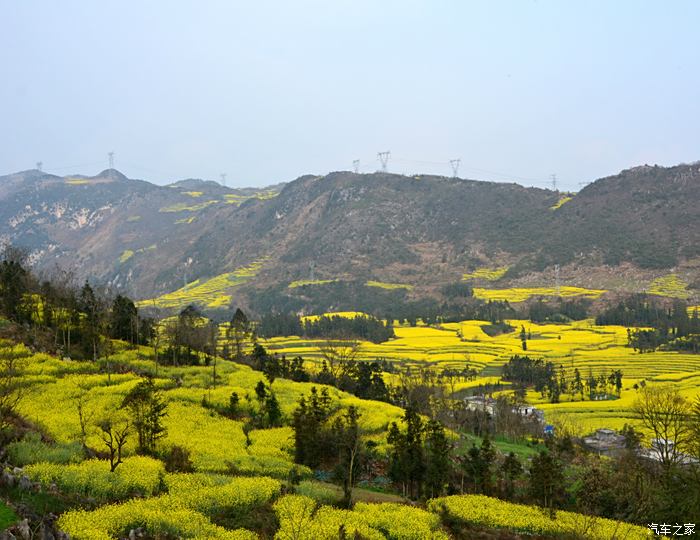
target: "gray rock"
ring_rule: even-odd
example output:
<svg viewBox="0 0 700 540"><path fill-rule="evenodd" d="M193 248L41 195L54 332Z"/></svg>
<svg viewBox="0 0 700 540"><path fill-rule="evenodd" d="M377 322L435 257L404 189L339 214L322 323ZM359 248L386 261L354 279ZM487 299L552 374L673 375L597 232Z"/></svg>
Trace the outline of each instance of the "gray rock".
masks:
<svg viewBox="0 0 700 540"><path fill-rule="evenodd" d="M4 470L0 476L0 480L2 484L8 487L13 487L15 484L15 477L8 471Z"/></svg>
<svg viewBox="0 0 700 540"><path fill-rule="evenodd" d="M26 518L21 521L17 527L17 531L20 536L23 540L31 540L31 531L28 520Z"/></svg>
<svg viewBox="0 0 700 540"><path fill-rule="evenodd" d="M16 540L16 538L11 532L6 530L7 531L0 532L0 540Z"/></svg>
<svg viewBox="0 0 700 540"><path fill-rule="evenodd" d="M32 481L26 476L24 475L20 477L19 482L19 488L24 491L29 491L33 489L33 485Z"/></svg>

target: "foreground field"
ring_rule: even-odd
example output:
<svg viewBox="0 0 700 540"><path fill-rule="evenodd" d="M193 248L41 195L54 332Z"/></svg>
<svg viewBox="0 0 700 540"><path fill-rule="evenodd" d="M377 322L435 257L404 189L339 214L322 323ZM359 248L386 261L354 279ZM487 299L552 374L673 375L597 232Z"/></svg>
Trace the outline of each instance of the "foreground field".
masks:
<svg viewBox="0 0 700 540"><path fill-rule="evenodd" d="M398 367L427 368L436 370L474 368L480 373L476 380L458 384L455 390L460 391L483 384L492 384L498 381L502 365L514 354L527 354L532 357L546 359L563 368L569 378L577 368L584 378L591 373L596 375L620 369L623 373L623 388L619 399L600 401L582 401L563 394L561 403L554 404L546 403L538 394L530 392L528 400L545 410L552 419L562 420L565 415L567 423L584 433L602 427L620 428L626 423L632 422L631 407L636 395L635 384L646 383L673 383L688 397L693 397L700 392L700 355L663 351L639 354L627 346L627 328L620 326L595 326L591 320L575 322L568 324L537 324L522 320L510 320L509 324L514 328L512 332L491 336L483 331L490 324L485 321L466 321L435 326L399 326L395 328L396 339L379 344L364 342L359 343L358 357L369 360L379 359L394 363ZM322 361L324 340L311 340L295 337L266 339L265 344L270 350L289 356L300 355L312 364ZM523 327L528 335L526 352L522 348L521 333Z"/></svg>
<svg viewBox="0 0 700 540"><path fill-rule="evenodd" d="M553 520L528 507L526 515L513 505L492 498L467 496L435 499L425 509L405 504L401 496L355 489L355 506L349 510L338 508L340 489L311 479L311 469L294 464L292 428L285 427L245 430L243 422L224 416L217 411L225 410L233 391L241 397L240 407L253 412L257 407L254 388L264 377L247 367L221 360L214 366L166 367L156 365L149 349L119 350L108 361L82 362L58 359L44 354L31 354L26 348L0 341L0 354L21 357L26 364L27 393L20 406L19 413L43 434L43 438L27 435L23 441L11 444L7 452L12 463L23 467L22 474L41 485L46 497L63 505L57 524L75 540L108 540L127 537L132 530L143 529L149 537L242 540L258 538L328 540L347 534L372 539L418 540L459 538L452 529L456 526L496 527L514 531L555 536L562 533L601 539L614 530L626 532L621 538L646 538L645 529L617 522L566 513L565 519ZM102 420L119 417L122 398L141 381L143 373L152 376L167 405L166 432L162 450L177 444L191 452L193 472L169 472L163 460L136 455L133 438L127 443L123 462L112 472L108 461L98 457L86 458L83 447L104 448L104 434L97 429ZM328 387L333 406L357 406L362 432L375 441L379 452L385 452L387 424L402 418L403 410L385 403L362 400ZM299 397L309 392L312 384L276 379L273 384L286 424ZM0 524L9 525L16 519L11 510L0 504ZM596 536L584 536L588 531L596 531ZM521 513L519 521L510 517Z"/></svg>

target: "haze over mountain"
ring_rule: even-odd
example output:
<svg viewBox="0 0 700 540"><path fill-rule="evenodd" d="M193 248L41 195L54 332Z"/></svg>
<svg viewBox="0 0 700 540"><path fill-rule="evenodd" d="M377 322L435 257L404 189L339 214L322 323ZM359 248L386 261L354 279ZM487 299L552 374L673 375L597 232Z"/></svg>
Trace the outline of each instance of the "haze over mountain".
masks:
<svg viewBox="0 0 700 540"><path fill-rule="evenodd" d="M88 278L142 299L167 293L197 279L204 280L259 262L255 274L235 293L233 301L245 303L251 292L272 289L282 295L290 283L300 280L374 281L405 286L411 297L437 297L442 286L459 281L464 273L479 267L509 267L501 283L552 284L554 265L560 265L562 283L625 290L642 290L649 280L674 269L697 289L700 261L700 164L669 167L639 166L593 182L575 195L517 185L432 176L404 176L385 173L363 174L337 172L322 176L304 176L286 184L263 189L232 190L215 182L191 179L164 186L127 178L116 170L106 170L93 177L75 175L62 177L31 170L0 177L0 240L27 249L36 268L48 271L57 265L74 271L78 279ZM625 267L624 281L615 269Z"/></svg>

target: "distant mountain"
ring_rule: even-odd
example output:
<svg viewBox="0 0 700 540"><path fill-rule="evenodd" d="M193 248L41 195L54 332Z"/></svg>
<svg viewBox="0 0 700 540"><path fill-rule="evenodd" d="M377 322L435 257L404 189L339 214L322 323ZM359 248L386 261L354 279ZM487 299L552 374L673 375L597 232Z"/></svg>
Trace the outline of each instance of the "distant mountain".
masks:
<svg viewBox="0 0 700 540"><path fill-rule="evenodd" d="M700 164L667 168L642 166L593 182L575 195L511 184L428 176L405 176L382 173L360 175L347 172L301 177L287 184L261 189L230 189L210 181L186 179L164 187L128 178L112 169L93 177L49 175L35 170L0 177L0 240L26 247L38 268L49 269L56 264L73 268L77 275L107 283L140 299L165 294L184 285L201 287L213 277L236 291L230 301L245 304L254 296L264 294L307 296L314 291L308 287L293 287L304 282L374 282L378 287L402 289L408 297L439 297L442 286L460 281L463 274L478 268L508 267L498 285L552 284L554 266L559 264L562 283L630 290L643 290L650 280L675 270L696 288L700 271Z"/></svg>

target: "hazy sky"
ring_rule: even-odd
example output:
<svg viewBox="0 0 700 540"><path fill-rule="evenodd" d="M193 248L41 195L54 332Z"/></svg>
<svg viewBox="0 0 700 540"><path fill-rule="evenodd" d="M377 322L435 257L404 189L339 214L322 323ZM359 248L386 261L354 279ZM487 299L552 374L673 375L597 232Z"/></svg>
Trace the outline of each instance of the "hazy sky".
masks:
<svg viewBox="0 0 700 540"><path fill-rule="evenodd" d="M531 1L509 2L339 0L307 1L66 1L0 0L0 174L32 168L41 159L47 172L93 174L107 167L107 151L115 151L115 166L129 176L163 183L186 177L217 179L226 171L229 186L262 185L289 180L303 174L352 169L352 160L360 159L363 172L378 169L377 151L391 150L390 171L449 174L448 160L461 157L460 177L544 183L556 172L561 187L578 190L578 184L642 163L668 165L700 159L700 1Z"/></svg>

